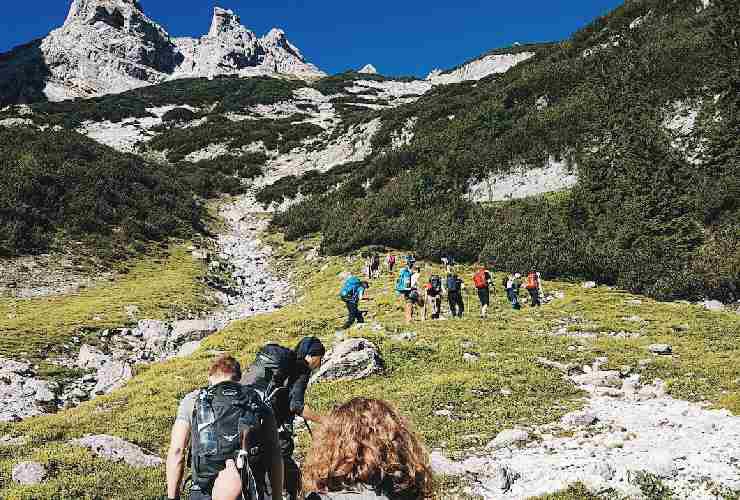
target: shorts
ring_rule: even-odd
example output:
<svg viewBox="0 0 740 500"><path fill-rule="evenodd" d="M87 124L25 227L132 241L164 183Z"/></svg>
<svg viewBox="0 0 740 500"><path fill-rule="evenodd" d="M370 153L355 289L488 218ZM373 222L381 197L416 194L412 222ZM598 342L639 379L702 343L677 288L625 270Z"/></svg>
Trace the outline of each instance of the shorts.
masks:
<svg viewBox="0 0 740 500"><path fill-rule="evenodd" d="M212 500L212 496L213 495L204 493L198 490L191 490L189 496L190 500Z"/></svg>
<svg viewBox="0 0 740 500"><path fill-rule="evenodd" d="M476 290L482 307L483 306L488 306L490 303L490 292L489 288L480 288Z"/></svg>

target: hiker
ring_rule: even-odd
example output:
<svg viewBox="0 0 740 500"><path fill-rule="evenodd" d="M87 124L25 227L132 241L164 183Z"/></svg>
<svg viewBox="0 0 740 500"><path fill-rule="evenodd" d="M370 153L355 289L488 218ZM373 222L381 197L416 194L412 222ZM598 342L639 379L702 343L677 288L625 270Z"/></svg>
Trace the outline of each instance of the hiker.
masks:
<svg viewBox="0 0 740 500"><path fill-rule="evenodd" d="M405 261L406 261L406 265L409 269L413 269L415 266L416 260L414 256L410 254L411 255L406 256Z"/></svg>
<svg viewBox="0 0 740 500"><path fill-rule="evenodd" d="M462 293L464 284L462 280L454 273L449 273L446 278L446 290L448 301L448 303L452 317L462 317L465 309Z"/></svg>
<svg viewBox="0 0 740 500"><path fill-rule="evenodd" d="M452 272L452 268L454 265L454 258L448 253L447 253L441 257L442 264L445 266L445 269L448 274Z"/></svg>
<svg viewBox="0 0 740 500"><path fill-rule="evenodd" d="M240 384L241 370L238 360L229 355L221 355L213 361L209 370L208 387L192 391L181 400L171 432L171 438L166 463L167 499L180 499L185 458L189 449L191 460L192 486L188 496L192 500L234 500L242 497L242 486L240 465L245 466L242 451L249 452L247 463L255 473L259 500L263 499L267 489L265 483L265 472L269 473L271 498L280 498L283 490L283 466L280 450L275 416L254 388ZM231 439L218 439L219 435ZM214 414L214 408L221 410Z"/></svg>
<svg viewBox="0 0 740 500"><path fill-rule="evenodd" d="M540 273L535 271L534 269L531 269L528 274L527 278L527 282L525 286L530 295L531 299L531 306L534 307L541 306L540 295L541 290L541 286Z"/></svg>
<svg viewBox="0 0 740 500"><path fill-rule="evenodd" d="M396 256L393 254L389 252L387 255L386 259L386 263L388 272L392 274L395 266L396 260Z"/></svg>
<svg viewBox="0 0 740 500"><path fill-rule="evenodd" d="M403 298L404 306L404 315L406 323L411 323L413 312L413 303L418 299L418 295L416 298L412 297L412 284L413 272L411 268L406 265L401 268L395 285L395 289L398 295Z"/></svg>
<svg viewBox="0 0 740 500"><path fill-rule="evenodd" d="M370 279L374 279L379 276L380 264L380 259L377 254L373 254L371 258L370 267Z"/></svg>
<svg viewBox="0 0 740 500"><path fill-rule="evenodd" d="M429 454L405 418L387 402L375 399L355 398L336 408L326 417L326 421L314 438L303 468L303 490L306 500L419 500L431 498L433 481Z"/></svg>
<svg viewBox="0 0 740 500"><path fill-rule="evenodd" d="M492 279L491 274L485 266L483 266L473 275L473 282L477 292L481 307L480 316L482 318L486 318L490 301L490 288L492 285Z"/></svg>
<svg viewBox="0 0 740 500"><path fill-rule="evenodd" d="M359 309L359 304L361 300L369 300L365 296L365 292L369 287L368 281L362 281L358 278L354 276L350 276L345 281L340 291L340 297L346 304L348 312L348 317L342 329L347 329L351 327L356 320L359 323L364 323L364 319L362 313Z"/></svg>
<svg viewBox="0 0 740 500"><path fill-rule="evenodd" d="M517 310L521 309L518 298L519 289L520 285L521 274L517 273L508 276L506 280L506 290L507 296L512 305L512 309Z"/></svg>
<svg viewBox="0 0 740 500"><path fill-rule="evenodd" d="M427 309L431 308L431 319L437 319L440 317L441 309L442 294L443 290L441 277L437 275L432 275L428 282L424 287L424 301L423 320L425 321L427 317Z"/></svg>
<svg viewBox="0 0 740 500"><path fill-rule="evenodd" d="M284 482L288 500L297 500L300 483L300 471L292 456L295 448L293 426L295 416L301 416L304 420L322 424L322 416L305 405L305 394L312 371L320 366L326 350L321 341L315 337L304 337L294 350L272 343L265 345L256 355L255 360L248 371L242 378L241 383L254 387L263 393L267 402L271 405L278 425L278 435L284 470Z"/></svg>

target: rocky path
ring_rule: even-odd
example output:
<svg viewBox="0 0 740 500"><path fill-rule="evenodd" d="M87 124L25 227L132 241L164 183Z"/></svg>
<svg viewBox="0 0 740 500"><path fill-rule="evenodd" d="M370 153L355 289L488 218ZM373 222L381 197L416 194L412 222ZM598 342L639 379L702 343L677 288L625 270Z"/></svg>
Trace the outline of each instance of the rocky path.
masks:
<svg viewBox="0 0 740 500"><path fill-rule="evenodd" d="M233 321L272 311L281 307L292 299L293 292L288 281L275 275L270 268L271 249L260 242L257 235L266 228L268 221L251 213L251 205L246 198L237 198L221 207L221 214L229 229L217 238L217 255L209 255L207 250L193 249L193 257L204 260L212 271L226 278L228 285L220 287L217 295L224 306L204 317L171 321L140 319L134 328L124 327L97 332L98 341L96 346L81 344L77 358L56 360L65 367L87 369L90 373L63 386L37 378L30 363L0 358L0 376L4 383L0 385L0 421L13 421L53 411L57 408L73 407L81 402L112 391L122 386L132 377L134 365L190 355L195 352L204 338L224 328ZM138 312L133 305L129 313L133 318Z"/></svg>
<svg viewBox="0 0 740 500"><path fill-rule="evenodd" d="M662 381L641 387L638 376L600 369L601 359L586 373L570 373L570 379L591 395L584 411L564 415L562 421L532 429L510 429L502 432L484 449L458 462L450 460L440 451L433 452L433 468L440 473L463 476L468 480L470 492L486 499L523 499L564 489L570 484L581 481L593 492L615 491L629 498L642 498L640 485L671 489L675 499L718 499L723 493L734 499L740 489L740 418L725 410L712 410L706 405L677 400L667 396ZM552 366L569 371L574 367Z"/></svg>

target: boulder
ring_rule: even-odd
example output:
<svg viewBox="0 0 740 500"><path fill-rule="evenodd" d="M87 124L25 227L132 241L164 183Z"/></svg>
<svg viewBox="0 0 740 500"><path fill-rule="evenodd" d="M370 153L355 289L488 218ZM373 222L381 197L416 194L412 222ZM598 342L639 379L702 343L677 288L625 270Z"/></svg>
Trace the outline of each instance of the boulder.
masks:
<svg viewBox="0 0 740 500"><path fill-rule="evenodd" d="M717 300L706 300L699 303L704 309L711 311L722 311L726 308L723 303Z"/></svg>
<svg viewBox="0 0 740 500"><path fill-rule="evenodd" d="M97 395L107 394L118 388L123 386L126 382L132 378L133 374L131 365L125 360L115 359L117 360L111 360L98 370L97 375L97 383L92 392Z"/></svg>
<svg viewBox="0 0 740 500"><path fill-rule="evenodd" d="M23 485L36 485L41 483L46 478L47 472L44 466L38 462L28 461L26 462L22 462L14 466L11 474L12 480L16 483Z"/></svg>
<svg viewBox="0 0 740 500"><path fill-rule="evenodd" d="M87 344L83 344L80 349L78 356L77 363L78 368L98 370L110 360L110 356L105 354L96 348Z"/></svg>
<svg viewBox="0 0 740 500"><path fill-rule="evenodd" d="M511 488L513 484L520 476L519 474L508 467L497 462L490 464L485 472L487 477L485 483L486 488L495 491L500 491L502 494L508 492Z"/></svg>
<svg viewBox="0 0 740 500"><path fill-rule="evenodd" d="M583 282L581 286L585 289L592 289L597 287L597 286L596 282L592 281L585 281L587 282Z"/></svg>
<svg viewBox="0 0 740 500"><path fill-rule="evenodd" d="M165 462L159 457L147 453L139 447L118 437L107 435L90 435L79 439L75 439L70 442L73 446L77 446L89 449L93 454L110 460L116 462L123 462L130 466L139 468L148 467L156 467L161 465Z"/></svg>
<svg viewBox="0 0 740 500"><path fill-rule="evenodd" d="M530 439L527 431L519 429L508 429L503 431L502 431L491 441L486 446L487 449L498 449L508 447L516 444L525 442Z"/></svg>
<svg viewBox="0 0 740 500"><path fill-rule="evenodd" d="M200 346L202 342L200 341L193 341L185 343L181 346L175 356L176 357L181 358L188 357L195 353Z"/></svg>
<svg viewBox="0 0 740 500"><path fill-rule="evenodd" d="M619 388L622 384L620 377L620 373L617 371L592 371L592 372L579 375L575 375L570 378L578 385L588 385L598 387L608 387Z"/></svg>
<svg viewBox="0 0 740 500"><path fill-rule="evenodd" d="M468 363L476 363L480 360L480 356L478 354L472 353L464 353L463 356L463 360Z"/></svg>
<svg viewBox="0 0 740 500"><path fill-rule="evenodd" d="M383 371L384 362L376 346L368 340L361 338L352 338L343 341L334 346L326 355L323 364L312 377L310 383L314 383L320 380L354 380L364 378Z"/></svg>
<svg viewBox="0 0 740 500"><path fill-rule="evenodd" d="M594 413L587 411L577 411L564 415L561 419L561 424L565 427L569 428L576 427L584 427L589 426L597 422L598 419Z"/></svg>
<svg viewBox="0 0 740 500"><path fill-rule="evenodd" d="M668 344L652 344L647 348L651 353L661 355L668 355L672 353L672 346Z"/></svg>

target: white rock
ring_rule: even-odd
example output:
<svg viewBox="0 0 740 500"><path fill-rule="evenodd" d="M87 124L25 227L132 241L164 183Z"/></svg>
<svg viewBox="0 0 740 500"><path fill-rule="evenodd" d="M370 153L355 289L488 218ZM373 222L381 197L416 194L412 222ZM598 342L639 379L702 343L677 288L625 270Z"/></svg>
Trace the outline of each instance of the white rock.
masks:
<svg viewBox="0 0 740 500"><path fill-rule="evenodd" d="M335 346L327 353L321 366L311 378L311 384L321 380L354 380L364 378L383 371L383 361L377 348L372 342L361 338L352 338L341 342Z"/></svg>
<svg viewBox="0 0 740 500"><path fill-rule="evenodd" d="M87 448L95 455L108 459L115 462L123 462L132 467L142 468L145 467L157 467L165 463L160 457L153 455L147 453L139 447L118 437L107 435L91 435L79 439L75 439L70 442L73 446L77 446Z"/></svg>
<svg viewBox="0 0 740 500"><path fill-rule="evenodd" d="M440 85L456 83L469 80L479 80L492 74L505 73L514 66L534 56L534 52L521 52L516 54L510 54L488 55L466 64L459 68L448 72L443 72L440 70L434 70L425 78L434 85Z"/></svg>
<svg viewBox="0 0 740 500"><path fill-rule="evenodd" d="M598 417L593 412L585 411L577 411L564 415L561 419L561 424L565 427L571 428L572 427L583 427L592 425L598 421Z"/></svg>
<svg viewBox="0 0 740 500"><path fill-rule="evenodd" d="M512 445L525 442L529 440L529 435L527 431L519 429L509 429L501 432L490 442L486 446L487 449L497 449L512 446Z"/></svg>
<svg viewBox="0 0 740 500"><path fill-rule="evenodd" d="M41 483L46 478L47 474L45 467L41 464L37 462L32 462L22 462L14 466L11 474L12 480L16 483L23 485L36 485Z"/></svg>
<svg viewBox="0 0 740 500"><path fill-rule="evenodd" d="M700 303L701 306L710 311L722 311L726 308L722 302L715 300L707 300Z"/></svg>
<svg viewBox="0 0 740 500"><path fill-rule="evenodd" d="M668 344L652 344L648 346L648 350L654 354L665 355L672 353L672 346Z"/></svg>
<svg viewBox="0 0 740 500"><path fill-rule="evenodd" d="M596 282L592 281L585 281L587 282L583 282L581 286L585 289L589 289L596 288L597 286Z"/></svg>

